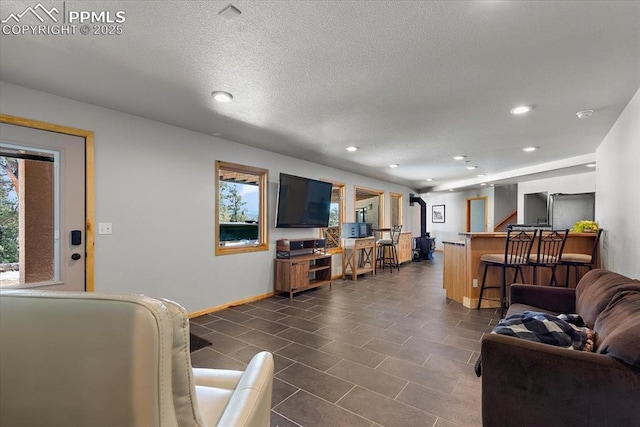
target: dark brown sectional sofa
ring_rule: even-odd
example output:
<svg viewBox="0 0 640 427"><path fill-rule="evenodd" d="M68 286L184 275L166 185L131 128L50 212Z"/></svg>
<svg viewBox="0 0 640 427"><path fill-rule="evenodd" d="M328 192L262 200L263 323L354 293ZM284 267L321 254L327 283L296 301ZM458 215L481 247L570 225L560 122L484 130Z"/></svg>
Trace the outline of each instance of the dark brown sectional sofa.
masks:
<svg viewBox="0 0 640 427"><path fill-rule="evenodd" d="M629 426L640 427L640 282L604 269L596 269L585 274L575 289L513 284L510 289L510 307L506 315L528 311L535 311L557 314L578 313L596 334L594 352L586 352L562 348L503 335L491 334L483 338L481 348L482 380L482 418L484 427L513 426L523 427L584 426Z"/></svg>

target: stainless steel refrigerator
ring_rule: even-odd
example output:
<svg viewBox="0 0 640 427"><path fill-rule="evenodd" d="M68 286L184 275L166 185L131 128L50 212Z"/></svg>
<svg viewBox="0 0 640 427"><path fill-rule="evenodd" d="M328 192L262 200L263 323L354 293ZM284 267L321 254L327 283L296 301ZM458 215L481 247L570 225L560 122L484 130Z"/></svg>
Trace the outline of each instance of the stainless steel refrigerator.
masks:
<svg viewBox="0 0 640 427"><path fill-rule="evenodd" d="M568 194L557 193L550 196L549 216L551 225L553 229L561 229L572 228L577 221L584 220L594 220L595 214L595 193L590 193Z"/></svg>

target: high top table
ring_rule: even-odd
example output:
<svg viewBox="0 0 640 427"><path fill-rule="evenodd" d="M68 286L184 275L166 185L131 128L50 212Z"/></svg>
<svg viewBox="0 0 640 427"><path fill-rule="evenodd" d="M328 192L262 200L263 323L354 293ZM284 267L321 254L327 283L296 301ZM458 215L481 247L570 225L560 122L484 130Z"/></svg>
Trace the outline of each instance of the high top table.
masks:
<svg viewBox="0 0 640 427"><path fill-rule="evenodd" d="M352 280L356 281L359 274L371 273L376 274L376 241L374 237L368 237L366 238L343 238L343 245L342 268L342 278L345 279L347 275L350 275Z"/></svg>

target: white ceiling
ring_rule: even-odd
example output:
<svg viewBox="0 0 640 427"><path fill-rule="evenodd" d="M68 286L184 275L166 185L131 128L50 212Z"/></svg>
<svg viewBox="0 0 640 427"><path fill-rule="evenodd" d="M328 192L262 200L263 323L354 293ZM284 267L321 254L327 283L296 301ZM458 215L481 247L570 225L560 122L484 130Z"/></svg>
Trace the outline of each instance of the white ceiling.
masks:
<svg viewBox="0 0 640 427"><path fill-rule="evenodd" d="M453 1L445 2L375 1L232 1L242 14L229 18L219 14L230 1L44 1L44 7L68 11L125 12L121 35L0 35L0 78L8 82L156 120L276 152L408 186L416 190L462 188L488 180L500 181L540 173L590 171L582 165L595 159L596 148L640 85L640 1ZM35 6L37 1L2 1L0 11L1 20ZM235 99L229 104L216 103L209 94L216 89L231 92ZM526 116L511 116L509 109L520 104L535 106ZM578 120L576 111L594 109L593 117ZM38 24L35 17L26 13L20 23ZM525 154L521 148L531 145L541 147L536 152ZM466 155L469 164L451 159L456 154ZM355 154L344 151L349 144L361 147ZM478 170L468 171L466 165L478 165Z"/></svg>

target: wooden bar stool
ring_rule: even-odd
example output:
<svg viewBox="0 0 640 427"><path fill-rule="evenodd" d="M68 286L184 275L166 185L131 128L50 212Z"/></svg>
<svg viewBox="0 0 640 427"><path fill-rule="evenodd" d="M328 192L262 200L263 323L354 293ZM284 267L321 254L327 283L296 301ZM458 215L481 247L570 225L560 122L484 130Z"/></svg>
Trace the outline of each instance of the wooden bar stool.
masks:
<svg viewBox="0 0 640 427"><path fill-rule="evenodd" d="M504 253L494 254L486 254L481 257L480 264L484 269L477 308L481 307L482 298L485 289L500 289L500 317L502 318L504 314L505 305L507 305L506 295L507 283L506 275L507 269L514 269L514 283L519 273L524 283L524 277L522 271L522 267L528 265L532 245L538 230L529 228L523 229L517 229L512 226L508 226ZM501 269L501 283L495 285L487 286L486 282L487 272L490 267L497 267Z"/></svg>
<svg viewBox="0 0 640 427"><path fill-rule="evenodd" d="M557 267L560 263L563 250L565 245L569 230L558 230L540 231L536 253L531 255L529 261L529 265L533 267L533 284L537 285L537 267L551 268L551 277L549 286L555 286L557 283L555 272Z"/></svg>
<svg viewBox="0 0 640 427"><path fill-rule="evenodd" d="M574 267L576 279L576 285L580 280L579 269L581 267L586 267L589 271L594 267L597 257L597 253L599 246L599 242L603 229L599 228L592 249L591 254L573 253L563 253L561 257L561 265L566 266L566 270L565 287L569 287L569 276L570 268Z"/></svg>

